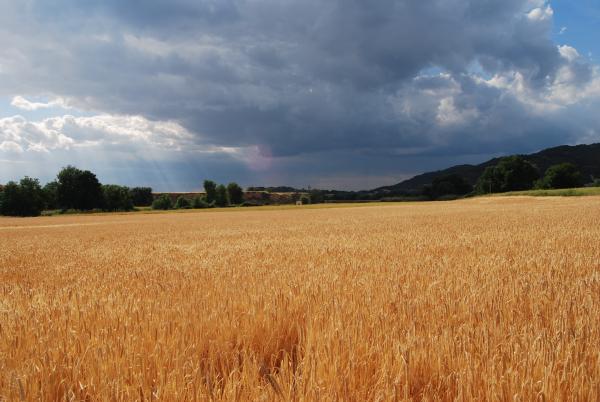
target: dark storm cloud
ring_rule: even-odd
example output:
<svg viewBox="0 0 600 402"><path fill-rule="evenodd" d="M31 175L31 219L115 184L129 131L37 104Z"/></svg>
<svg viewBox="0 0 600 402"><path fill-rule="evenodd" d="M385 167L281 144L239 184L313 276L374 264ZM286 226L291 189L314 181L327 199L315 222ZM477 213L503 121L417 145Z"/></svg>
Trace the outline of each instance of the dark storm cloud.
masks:
<svg viewBox="0 0 600 402"><path fill-rule="evenodd" d="M331 173L330 159L352 171L356 155L371 155L372 175L393 173L376 160L392 155L461 155L527 151L550 145L581 140L582 119L574 122L564 110L576 108L580 100L572 92L573 87L593 98L596 69L584 60L567 60L550 38L552 11L545 2L536 0L385 0L370 2L355 0L213 0L141 1L91 0L78 2L65 0L16 2L0 0L1 45L5 50L0 56L0 94L62 96L81 109L114 114L142 115L149 119L177 121L194 135L194 144L229 147L257 147L266 158L282 157L280 168L292 175L295 162L285 165L288 158L304 158Z"/></svg>

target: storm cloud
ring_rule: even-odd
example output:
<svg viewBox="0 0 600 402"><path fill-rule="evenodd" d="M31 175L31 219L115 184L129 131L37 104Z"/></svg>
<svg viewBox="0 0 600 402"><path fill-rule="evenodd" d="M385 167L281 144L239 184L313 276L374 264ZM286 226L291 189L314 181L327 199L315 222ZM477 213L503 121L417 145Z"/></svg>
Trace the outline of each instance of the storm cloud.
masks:
<svg viewBox="0 0 600 402"><path fill-rule="evenodd" d="M526 152L557 144L599 141L598 119L592 111L600 98L600 76L598 68L571 46L559 46L551 40L554 13L550 3L539 0L383 0L372 2L353 0L268 0L86 1L0 0L0 94L22 111L59 108L58 115L39 118L6 116L0 125L0 159L27 160L29 153L52 153L57 163L70 163L69 155L101 149L108 165L128 160L133 169L149 172L141 160L151 159L172 179L171 188L190 189L199 178L186 172L179 180L173 166L185 159L187 168L218 178L239 180L247 184L284 184L358 188L392 183L411 174L460 162L472 162L500 153Z"/></svg>

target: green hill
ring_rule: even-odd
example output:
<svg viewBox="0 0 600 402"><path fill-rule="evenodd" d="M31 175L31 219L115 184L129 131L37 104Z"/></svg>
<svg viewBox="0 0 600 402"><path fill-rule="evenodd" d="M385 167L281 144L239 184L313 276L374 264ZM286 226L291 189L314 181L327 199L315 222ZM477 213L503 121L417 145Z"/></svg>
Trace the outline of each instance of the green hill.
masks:
<svg viewBox="0 0 600 402"><path fill-rule="evenodd" d="M562 146L546 149L536 153L527 155L521 155L536 166L542 175L550 166L561 163L568 162L573 164L578 167L586 182L592 182L594 178L600 178L600 143L590 145ZM470 183L474 185L479 177L487 167L497 164L500 158L495 158L478 165L458 165L442 170L425 173L391 186L381 187L371 191L382 192L408 192L421 190L423 186L431 184L434 178L450 174L457 174L463 177Z"/></svg>

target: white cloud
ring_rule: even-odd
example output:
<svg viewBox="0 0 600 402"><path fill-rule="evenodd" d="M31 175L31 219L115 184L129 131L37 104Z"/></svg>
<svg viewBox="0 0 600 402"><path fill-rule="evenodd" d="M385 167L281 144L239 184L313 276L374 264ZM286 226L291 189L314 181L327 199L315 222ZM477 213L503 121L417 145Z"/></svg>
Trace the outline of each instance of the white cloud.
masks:
<svg viewBox="0 0 600 402"><path fill-rule="evenodd" d="M546 21L551 20L554 14L554 11L550 5L546 5L545 7L540 7L532 9L527 15L528 19L532 21Z"/></svg>
<svg viewBox="0 0 600 402"><path fill-rule="evenodd" d="M580 55L576 49L570 46L566 45L561 45L563 46L558 46L559 52L561 56L570 62L574 61L580 57Z"/></svg>
<svg viewBox="0 0 600 402"><path fill-rule="evenodd" d="M459 109L455 104L454 98L448 97L441 100L438 107L436 119L441 126L452 126L464 124L478 117L479 113L475 108Z"/></svg>
<svg viewBox="0 0 600 402"><path fill-rule="evenodd" d="M81 147L123 146L126 150L128 146L141 151L145 149L179 151L222 152L233 154L239 151L234 149L230 152L225 148L202 144L198 144L198 139L178 123L170 121L153 121L140 116L124 116L103 114L103 115L76 117L71 115L58 116L37 121L31 121L21 116L15 116L0 119L0 141L3 145L0 151L14 151L18 147L21 151L48 152L55 150L66 150Z"/></svg>
<svg viewBox="0 0 600 402"><path fill-rule="evenodd" d="M28 100L21 96L16 96L11 100L11 105L17 108L28 111L33 111L41 109L55 108L70 109L70 107L65 99L61 98L57 98L53 100L46 103L40 102L33 102Z"/></svg>
<svg viewBox="0 0 600 402"><path fill-rule="evenodd" d="M13 141L4 141L0 143L0 150L1 152L14 153L21 153L23 152L23 148L17 143Z"/></svg>
<svg viewBox="0 0 600 402"><path fill-rule="evenodd" d="M568 28L566 27L562 27L559 32L559 35L562 35L566 33Z"/></svg>

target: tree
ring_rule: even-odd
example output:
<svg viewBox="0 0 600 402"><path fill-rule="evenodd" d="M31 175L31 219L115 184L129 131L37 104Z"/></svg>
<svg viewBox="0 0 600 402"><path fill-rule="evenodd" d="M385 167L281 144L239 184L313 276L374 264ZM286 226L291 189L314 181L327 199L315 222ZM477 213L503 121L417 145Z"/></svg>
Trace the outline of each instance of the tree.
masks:
<svg viewBox="0 0 600 402"><path fill-rule="evenodd" d="M233 182L228 184L227 188L227 192L229 197L229 200L231 204L238 205L242 203L243 201L243 190L237 183Z"/></svg>
<svg viewBox="0 0 600 402"><path fill-rule="evenodd" d="M487 167L479 179L476 185L476 191L479 193L492 193L527 190L532 188L535 181L540 177L536 167L520 156L509 156L511 157L502 158L498 164L491 167Z"/></svg>
<svg viewBox="0 0 600 402"><path fill-rule="evenodd" d="M37 179L25 177L18 183L14 182L10 182L5 186L0 194L0 211L2 215L15 216L39 216L44 207L45 202L43 191Z"/></svg>
<svg viewBox="0 0 600 402"><path fill-rule="evenodd" d="M559 189L579 187L583 185L583 179L581 174L578 170L576 166L570 163L563 163L555 165L548 168L543 178L538 181L536 185L537 188L546 189Z"/></svg>
<svg viewBox="0 0 600 402"><path fill-rule="evenodd" d="M176 201L174 208L177 209L189 209L190 207L190 203L188 199L183 196L179 196Z"/></svg>
<svg viewBox="0 0 600 402"><path fill-rule="evenodd" d="M130 191L128 187L116 185L102 185L103 197L103 209L106 211L128 211L132 210L134 205Z"/></svg>
<svg viewBox="0 0 600 402"><path fill-rule="evenodd" d="M228 195L227 188L223 185L222 184L217 186L216 190L215 203L218 207L225 207L229 205L230 203Z"/></svg>
<svg viewBox="0 0 600 402"><path fill-rule="evenodd" d="M152 188L148 187L135 187L130 190L131 197L134 205L137 206L150 206L153 201Z"/></svg>
<svg viewBox="0 0 600 402"><path fill-rule="evenodd" d="M434 178L431 185L424 189L424 194L433 199L445 196L452 195L458 196L465 195L471 192L473 188L462 176L455 174L446 175Z"/></svg>
<svg viewBox="0 0 600 402"><path fill-rule="evenodd" d="M496 166L490 166L485 168L484 172L482 174L479 178L475 186L475 191L480 194L497 193L502 191L502 176Z"/></svg>
<svg viewBox="0 0 600 402"><path fill-rule="evenodd" d="M211 203L216 200L216 192L217 186L215 182L210 180L205 180L204 183L204 187L206 195L206 202Z"/></svg>
<svg viewBox="0 0 600 402"><path fill-rule="evenodd" d="M102 207L103 197L102 187L95 174L89 171L83 171L71 166L67 166L60 171L57 177L58 185L58 203L60 208L66 209L89 210Z"/></svg>
<svg viewBox="0 0 600 402"><path fill-rule="evenodd" d="M304 205L312 204L311 203L311 197L309 195L305 194L301 195L301 196L299 201Z"/></svg>
<svg viewBox="0 0 600 402"><path fill-rule="evenodd" d="M157 210L167 210L172 208L172 203L171 199L168 194L162 194L152 202L152 209Z"/></svg>
<svg viewBox="0 0 600 402"><path fill-rule="evenodd" d="M43 186L43 191L45 203L45 209L52 210L59 208L58 203L58 181L52 181Z"/></svg>

